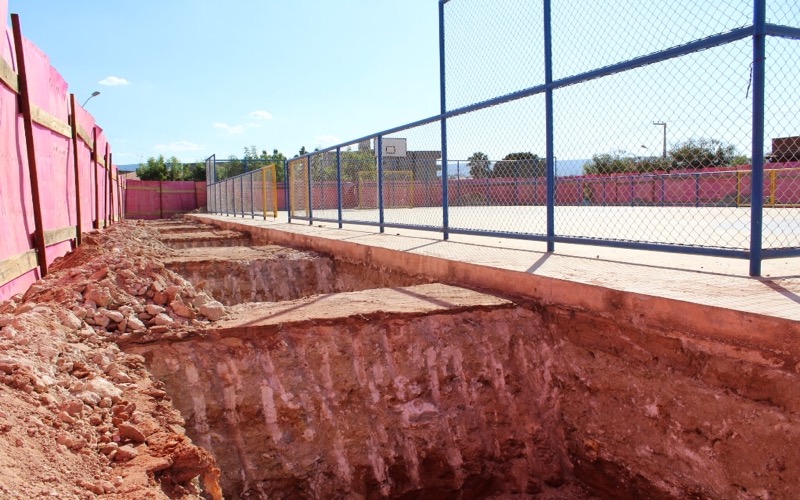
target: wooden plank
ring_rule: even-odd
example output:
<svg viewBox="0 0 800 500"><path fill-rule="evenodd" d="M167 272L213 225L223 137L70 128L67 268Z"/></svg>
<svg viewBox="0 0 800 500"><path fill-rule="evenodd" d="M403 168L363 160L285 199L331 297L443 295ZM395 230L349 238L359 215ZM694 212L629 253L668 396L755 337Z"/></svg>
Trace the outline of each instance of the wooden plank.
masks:
<svg viewBox="0 0 800 500"><path fill-rule="evenodd" d="M1 261L0 262L0 285L6 284L36 268L38 264L37 263L36 250L32 249Z"/></svg>
<svg viewBox="0 0 800 500"><path fill-rule="evenodd" d="M79 124L77 124L77 133L79 138L88 146L91 151L93 146L91 135Z"/></svg>
<svg viewBox="0 0 800 500"><path fill-rule="evenodd" d="M17 62L19 70L19 80L20 110L23 116L25 136L33 205L35 243L37 260L40 270L40 277L45 277L48 270L42 213L40 199L40 193L36 159L36 150L34 142L32 113L31 109L30 94L28 89L26 67L23 45L24 45L20 22L18 14L11 14L12 26Z"/></svg>
<svg viewBox="0 0 800 500"><path fill-rule="evenodd" d="M0 80L10 89L16 93L19 93L19 85L18 76L11 66L4 58L0 57Z"/></svg>
<svg viewBox="0 0 800 500"><path fill-rule="evenodd" d="M77 231L76 226L69 226L63 228L45 231L44 236L46 246L51 246L66 241L74 239L77 237Z"/></svg>
<svg viewBox="0 0 800 500"><path fill-rule="evenodd" d="M129 186L125 189L132 191L159 191L159 187L139 186Z"/></svg>
<svg viewBox="0 0 800 500"><path fill-rule="evenodd" d="M68 138L71 138L71 128L69 124L63 121L34 104L31 104L31 114L33 122L38 124Z"/></svg>

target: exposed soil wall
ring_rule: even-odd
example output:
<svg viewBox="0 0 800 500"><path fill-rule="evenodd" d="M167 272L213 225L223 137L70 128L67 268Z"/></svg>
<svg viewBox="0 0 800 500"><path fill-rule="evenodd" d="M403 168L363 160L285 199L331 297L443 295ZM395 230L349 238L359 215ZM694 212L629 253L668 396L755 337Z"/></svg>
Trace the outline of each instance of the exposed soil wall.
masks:
<svg viewBox="0 0 800 500"><path fill-rule="evenodd" d="M337 260L317 253L276 246L259 247L207 248L182 250L175 256L165 260L166 267L184 277L197 288L206 292L225 305L233 305L245 302L269 302L290 300L317 294L335 293L376 288L412 285L427 281L419 277L413 277L397 272L376 269Z"/></svg>
<svg viewBox="0 0 800 500"><path fill-rule="evenodd" d="M575 479L599 498L790 498L799 490L800 440L797 353L760 350L704 339L699 335L643 328L585 312L553 306L494 304L465 310L399 314L363 313L364 293L379 301L376 291L355 293L349 302L363 304L352 316L340 309L321 320L290 318L256 326L216 330L182 339L125 347L144 356L154 375L163 380L187 420L191 436L212 451L222 465L225 490L235 496L340 496L350 492L368 495L440 497L444 496L537 495L546 498L585 496ZM290 312L321 305L308 299L285 306ZM258 313L258 304L239 305L254 317L271 317L271 312Z"/></svg>
<svg viewBox="0 0 800 500"><path fill-rule="evenodd" d="M143 354L154 376L165 382L177 408L187 417L191 437L214 454L221 466L223 489L233 497L339 497L349 495L439 498L462 493L473 498L499 494L534 495L571 482L571 465L560 428L559 393L551 369L557 362L552 348L524 342L525 330L542 328L540 318L526 310L505 308L415 317L351 319L330 324L285 325L255 334L237 334L125 347L127 351ZM574 484L561 492L565 499L585 496Z"/></svg>

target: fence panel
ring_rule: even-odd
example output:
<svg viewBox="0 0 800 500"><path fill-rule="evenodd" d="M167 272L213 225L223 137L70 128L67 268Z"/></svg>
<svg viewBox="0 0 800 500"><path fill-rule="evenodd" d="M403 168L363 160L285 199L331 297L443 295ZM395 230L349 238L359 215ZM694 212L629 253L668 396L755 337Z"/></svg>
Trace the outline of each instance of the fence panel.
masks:
<svg viewBox="0 0 800 500"><path fill-rule="evenodd" d="M462 159L455 165L459 169L456 182L451 179L449 188L450 214L450 228L454 231L483 232L500 232L531 237L543 236L546 232L545 131L545 101L543 95L536 95L448 119L448 157ZM467 182L458 179L462 174L471 177Z"/></svg>
<svg viewBox="0 0 800 500"><path fill-rule="evenodd" d="M383 205L385 213L385 222L390 225L432 228L441 228L443 219L442 204L443 197L442 168L441 125L438 121L429 124L402 130L382 138L383 150L382 163L383 183Z"/></svg>
<svg viewBox="0 0 800 500"><path fill-rule="evenodd" d="M540 4L530 2L461 0L440 3L444 113L293 159L289 164L290 213L292 217L385 226L400 226L456 233L486 234L547 241L550 251L558 241L750 258L750 274L760 273L760 258L800 254L800 174L800 135L798 47L800 40L800 8L795 3L777 0L766 7L768 25L761 25L759 0L707 3L683 0L661 5L640 2L590 5L577 0ZM403 146L405 157L386 151L376 156L377 145ZM767 59L761 55L760 31L766 34Z"/></svg>

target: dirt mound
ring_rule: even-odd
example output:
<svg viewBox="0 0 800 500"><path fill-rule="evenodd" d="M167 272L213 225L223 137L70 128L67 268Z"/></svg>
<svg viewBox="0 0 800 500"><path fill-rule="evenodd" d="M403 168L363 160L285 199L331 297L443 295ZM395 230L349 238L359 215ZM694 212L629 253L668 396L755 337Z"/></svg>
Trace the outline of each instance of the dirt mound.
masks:
<svg viewBox="0 0 800 500"><path fill-rule="evenodd" d="M156 257L169 252L144 225L128 221L100 233L88 234L80 248L53 264L51 274L24 293L0 304L0 496L4 498L36 498L50 496L76 499L109 493L117 498L168 498L197 497L205 490L207 496L219 497L218 470L212 455L195 445L184 435L184 421L159 383L147 373L141 357L121 352L114 341L133 332L165 332L172 326L201 324L224 313L223 307L162 266Z"/></svg>

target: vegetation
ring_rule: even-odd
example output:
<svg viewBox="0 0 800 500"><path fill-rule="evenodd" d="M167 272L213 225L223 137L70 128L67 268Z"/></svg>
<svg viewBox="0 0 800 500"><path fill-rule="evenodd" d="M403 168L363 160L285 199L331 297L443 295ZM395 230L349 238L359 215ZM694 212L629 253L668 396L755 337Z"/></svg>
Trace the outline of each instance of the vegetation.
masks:
<svg viewBox="0 0 800 500"><path fill-rule="evenodd" d="M735 146L716 139L699 138L701 139L691 139L673 146L668 152L667 158L659 157L646 157L636 156L626 151L620 150L594 155L589 163L584 165L584 172L588 174L641 173L660 171L668 172L677 169L699 169L717 166L731 166L749 163L749 159L738 152Z"/></svg>
<svg viewBox="0 0 800 500"><path fill-rule="evenodd" d="M249 147L245 147L243 156L239 158L231 155L225 162L218 162L216 167L217 171L217 180L222 180L255 170L271 164L275 164L277 181L282 182L285 176L284 168L283 168L286 157L276 149L273 149L272 154L268 154L266 150L262 150L259 154L255 145Z"/></svg>
<svg viewBox="0 0 800 500"><path fill-rule="evenodd" d="M136 169L137 176L142 180L160 180L177 181L181 180L194 181L204 181L206 178L204 162L188 163L181 163L174 155L166 160L162 154L157 157L151 157Z"/></svg>
<svg viewBox="0 0 800 500"><path fill-rule="evenodd" d="M474 152L468 159L469 172L471 177L477 179L490 177L491 173L490 164L488 156L484 153L480 152Z"/></svg>
<svg viewBox="0 0 800 500"><path fill-rule="evenodd" d="M528 152L521 152L507 154L501 161L496 162L492 170L492 177L520 177L524 178L543 177L546 175L546 160L535 154Z"/></svg>

